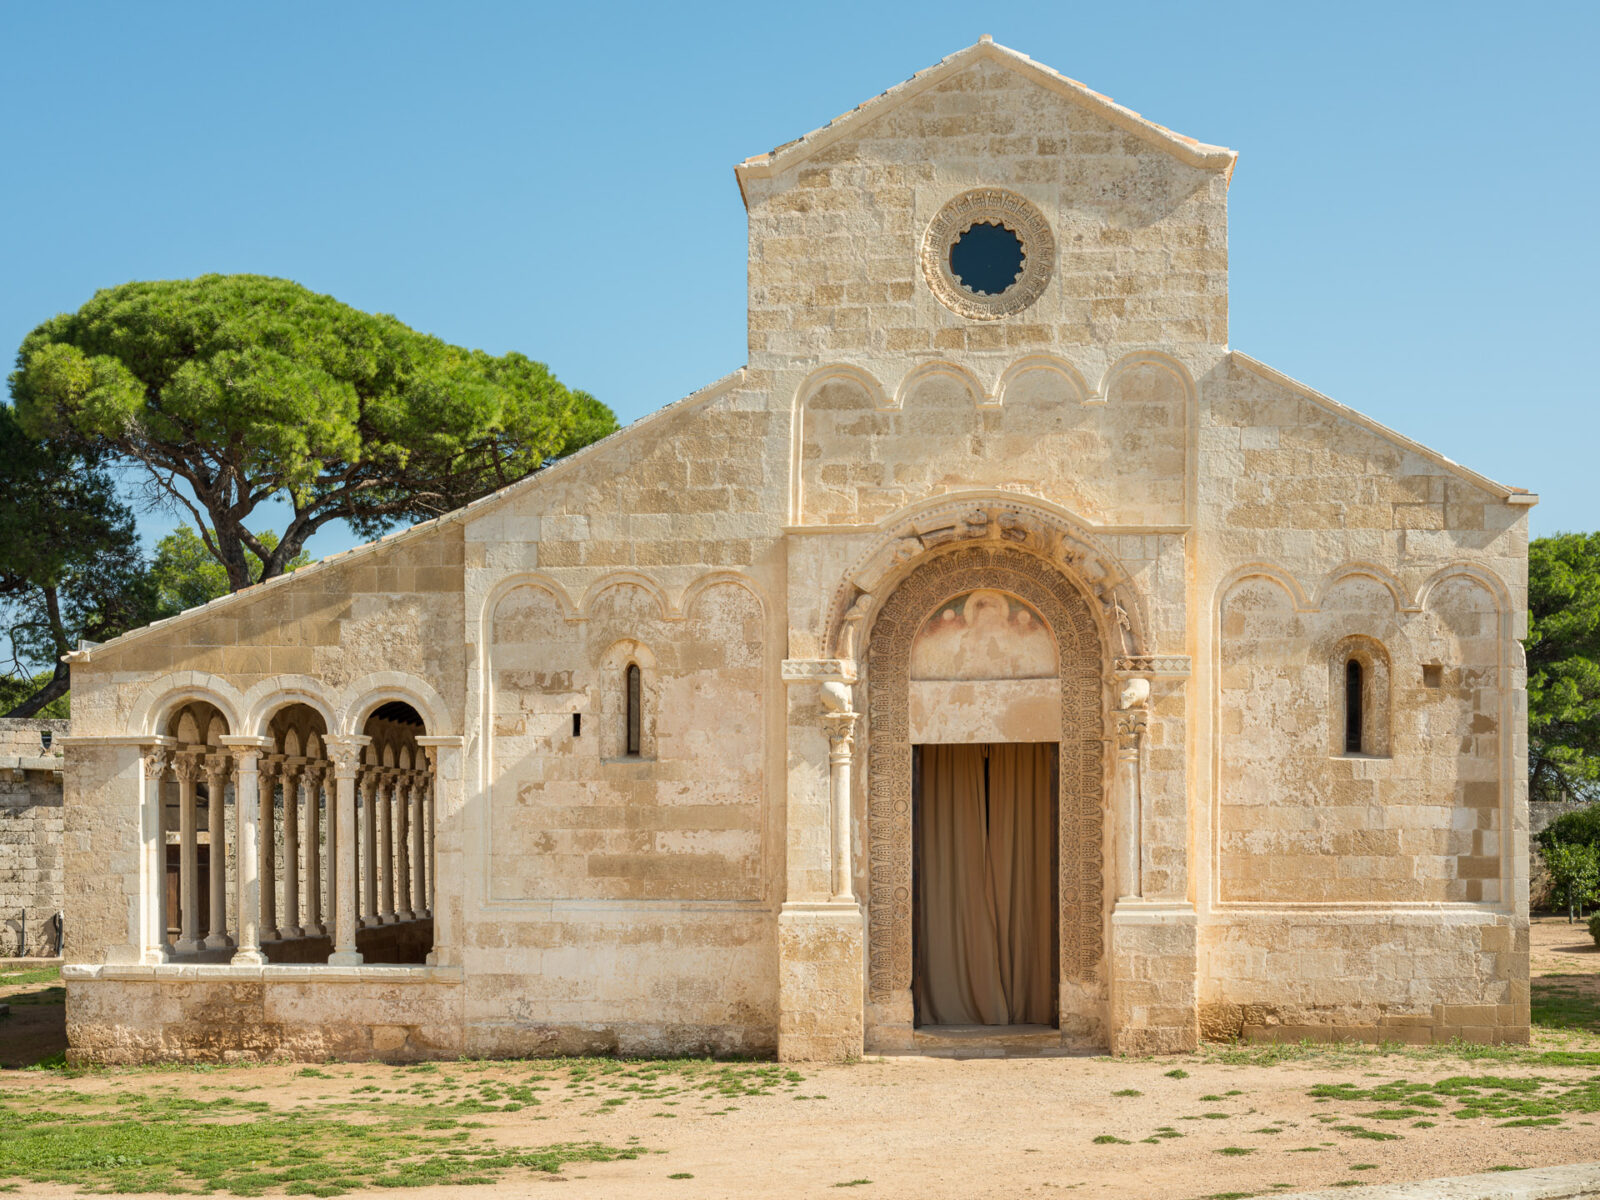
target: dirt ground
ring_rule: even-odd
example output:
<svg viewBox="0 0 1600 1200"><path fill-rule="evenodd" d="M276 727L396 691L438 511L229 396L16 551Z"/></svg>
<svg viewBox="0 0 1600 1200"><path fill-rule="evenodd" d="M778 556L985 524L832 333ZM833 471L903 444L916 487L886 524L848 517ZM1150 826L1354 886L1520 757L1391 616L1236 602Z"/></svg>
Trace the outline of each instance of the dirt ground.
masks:
<svg viewBox="0 0 1600 1200"><path fill-rule="evenodd" d="M1210 1048L1195 1055L1145 1060L872 1058L858 1064L801 1068L799 1078L763 1095L684 1094L670 1102L591 1074L576 1084L568 1067L536 1062L440 1064L440 1077L459 1089L505 1088L537 1079L542 1098L517 1112L484 1112L481 1135L509 1147L595 1141L647 1151L631 1161L569 1164L558 1177L515 1171L493 1186L407 1188L416 1200L487 1195L546 1197L553 1181L568 1198L838 1197L842 1192L894 1198L1133 1197L1182 1200L1389 1182L1600 1159L1600 1059L1574 1064L1539 1057L1540 1051L1600 1052L1600 956L1583 927L1549 918L1537 920L1532 943L1537 1006L1554 991L1553 1026L1539 1029L1531 1051L1471 1061L1430 1051L1304 1048L1279 1055L1253 1048ZM202 1098L235 1088L284 1109L352 1101L381 1090L386 1102L399 1101L416 1075L401 1069L359 1063L307 1069L288 1065L203 1070L106 1070L48 1084L87 1092L153 1085ZM1460 1076L1543 1081L1541 1096L1584 1093L1591 1098L1563 1108L1559 1123L1506 1125L1506 1113L1460 1117L1456 1100L1394 1120L1395 1100L1312 1095L1320 1084L1368 1089L1397 1080L1427 1085ZM56 1073L0 1071L0 1097L38 1087ZM17 1013L0 1023L0 1052L9 1057ZM71 1188L23 1184L27 1195L70 1196Z"/></svg>

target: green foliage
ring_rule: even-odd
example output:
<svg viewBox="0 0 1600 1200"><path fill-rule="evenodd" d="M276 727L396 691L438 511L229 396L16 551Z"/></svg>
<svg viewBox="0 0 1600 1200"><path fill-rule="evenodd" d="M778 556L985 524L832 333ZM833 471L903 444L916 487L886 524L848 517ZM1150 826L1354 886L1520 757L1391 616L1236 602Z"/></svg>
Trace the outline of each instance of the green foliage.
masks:
<svg viewBox="0 0 1600 1200"><path fill-rule="evenodd" d="M79 639L101 641L148 622L154 614L154 593L146 578L130 511L118 500L112 480L95 451L30 436L11 408L0 405L0 540L0 669L3 673L6 716L37 716L65 696L69 679L60 657L76 648Z"/></svg>
<svg viewBox="0 0 1600 1200"><path fill-rule="evenodd" d="M45 321L24 339L10 383L19 418L33 434L135 467L155 491L187 509L234 591L256 581L246 553L259 560L261 580L282 574L322 525L343 518L362 536L375 536L399 522L437 516L538 469L548 460L616 429L613 414L587 394L570 392L542 365L514 352L497 357L418 333L389 316L364 313L288 281L251 275L210 275L191 280L131 283L99 292L78 311ZM293 515L271 547L245 524L254 508L275 495L289 500Z"/></svg>
<svg viewBox="0 0 1600 1200"><path fill-rule="evenodd" d="M1586 845L1600 849L1600 802L1560 816L1537 835L1537 840L1542 849L1547 850L1555 844Z"/></svg>
<svg viewBox="0 0 1600 1200"><path fill-rule="evenodd" d="M1600 900L1600 851L1591 845L1556 842L1544 849L1545 866L1551 878L1554 897L1570 909L1581 913L1584 908Z"/></svg>
<svg viewBox="0 0 1600 1200"><path fill-rule="evenodd" d="M227 572L191 527L181 525L158 542L151 569L160 615L168 616L202 605L227 594L230 590ZM259 535L259 542L270 551L276 549L279 536L269 530ZM309 554L303 552L287 564L286 569L292 571L311 562ZM252 571L258 581L265 564L251 553Z"/></svg>
<svg viewBox="0 0 1600 1200"><path fill-rule="evenodd" d="M1532 541L1529 548L1529 631L1526 643L1528 676L1530 797L1535 800L1586 798L1600 794L1600 534L1564 534Z"/></svg>
<svg viewBox="0 0 1600 1200"><path fill-rule="evenodd" d="M1597 947L1600 947L1600 913L1596 913L1589 918L1588 925L1589 932Z"/></svg>

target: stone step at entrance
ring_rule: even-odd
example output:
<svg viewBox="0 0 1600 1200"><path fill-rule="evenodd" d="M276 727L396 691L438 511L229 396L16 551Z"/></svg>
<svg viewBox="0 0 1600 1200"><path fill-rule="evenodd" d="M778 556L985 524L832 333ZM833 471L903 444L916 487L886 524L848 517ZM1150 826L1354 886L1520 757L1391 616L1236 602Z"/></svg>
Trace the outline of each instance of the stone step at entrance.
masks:
<svg viewBox="0 0 1600 1200"><path fill-rule="evenodd" d="M952 1058L1050 1057L1076 1056L1094 1052L1063 1046L1059 1029L1044 1025L943 1025L918 1027L913 1034L911 1049L885 1052L891 1054Z"/></svg>

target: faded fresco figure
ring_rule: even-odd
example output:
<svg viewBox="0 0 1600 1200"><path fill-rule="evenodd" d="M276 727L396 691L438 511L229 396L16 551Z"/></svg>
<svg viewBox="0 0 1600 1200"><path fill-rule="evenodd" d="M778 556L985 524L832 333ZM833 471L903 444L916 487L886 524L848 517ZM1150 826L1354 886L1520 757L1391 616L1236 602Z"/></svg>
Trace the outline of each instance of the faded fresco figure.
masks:
<svg viewBox="0 0 1600 1200"><path fill-rule="evenodd" d="M958 680L1052 678L1058 671L1058 653L1055 641L1043 619L1023 601L997 590L979 589L947 602L927 620L913 642L910 664L910 678L925 680Z"/></svg>

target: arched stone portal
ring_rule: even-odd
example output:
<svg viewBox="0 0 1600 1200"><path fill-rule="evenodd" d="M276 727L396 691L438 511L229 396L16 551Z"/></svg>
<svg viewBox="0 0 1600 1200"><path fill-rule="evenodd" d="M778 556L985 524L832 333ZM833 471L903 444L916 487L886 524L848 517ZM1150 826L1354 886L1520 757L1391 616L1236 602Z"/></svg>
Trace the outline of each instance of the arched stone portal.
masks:
<svg viewBox="0 0 1600 1200"><path fill-rule="evenodd" d="M1089 600L1053 563L1032 554L1003 547L971 546L931 556L903 579L880 608L872 624L865 653L868 710L867 849L868 866L867 945L868 1044L903 1043L910 1032L913 959L913 903L912 748L909 705L911 642L926 620L950 598L978 589L994 589L1017 597L1038 611L1050 627L1058 647L1061 718L1058 797L1061 1021L1064 1036L1104 1038L1103 979L1105 912L1103 820L1109 711L1105 683L1110 666Z"/></svg>

